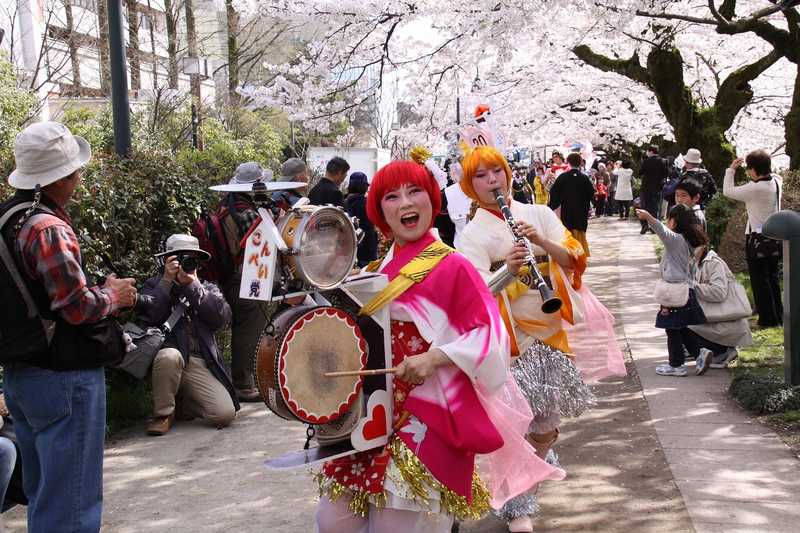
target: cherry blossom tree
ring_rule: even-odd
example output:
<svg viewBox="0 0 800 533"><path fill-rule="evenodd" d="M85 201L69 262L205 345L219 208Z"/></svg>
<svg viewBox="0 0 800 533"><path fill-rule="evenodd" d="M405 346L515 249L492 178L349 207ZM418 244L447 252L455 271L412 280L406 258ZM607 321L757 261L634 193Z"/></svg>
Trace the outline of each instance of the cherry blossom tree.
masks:
<svg viewBox="0 0 800 533"><path fill-rule="evenodd" d="M656 134L675 139L682 149L694 144L708 152L714 165L731 155L730 141L751 146L775 147L776 132L789 107L786 76L779 73L786 56L766 41L744 33L720 34L709 24L655 17L671 6L677 13L701 13L708 8L695 1L622 0L614 4L585 0L523 1L454 0L445 4L431 0L402 1L297 1L276 0L257 4L262 13L307 26L310 42L303 52L287 64L273 66L273 81L248 93L258 105L278 106L307 127L325 132L332 120L351 115L377 96L385 100L390 75L401 81L392 85L398 101L413 111L414 121L400 120L394 135L441 143L442 133L455 125L459 101L461 121L471 113L467 100L476 94L491 103L495 117L510 143L545 144L570 136L602 141L603 134L642 143ZM769 2L749 0L739 7L751 9ZM759 86L763 77L780 82ZM586 65L591 61L606 68L598 69ZM779 9L764 17L782 16Z"/></svg>

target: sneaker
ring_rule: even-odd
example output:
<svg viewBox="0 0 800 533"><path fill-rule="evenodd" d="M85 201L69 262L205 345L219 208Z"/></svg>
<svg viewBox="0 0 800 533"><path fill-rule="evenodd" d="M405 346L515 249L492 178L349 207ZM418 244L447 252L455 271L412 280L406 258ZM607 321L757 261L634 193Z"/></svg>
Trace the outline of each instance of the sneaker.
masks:
<svg viewBox="0 0 800 533"><path fill-rule="evenodd" d="M712 361L713 353L709 350L705 348L701 348L695 362L695 375L701 375L707 371Z"/></svg>
<svg viewBox="0 0 800 533"><path fill-rule="evenodd" d="M717 360L714 360L710 366L710 368L726 368L728 364L735 360L738 356L738 351L734 348L729 348L725 353L721 354Z"/></svg>
<svg viewBox="0 0 800 533"><path fill-rule="evenodd" d="M683 377L687 376L688 372L688 368L685 364L679 367L673 367L668 364L659 365L656 369L656 374L666 376Z"/></svg>

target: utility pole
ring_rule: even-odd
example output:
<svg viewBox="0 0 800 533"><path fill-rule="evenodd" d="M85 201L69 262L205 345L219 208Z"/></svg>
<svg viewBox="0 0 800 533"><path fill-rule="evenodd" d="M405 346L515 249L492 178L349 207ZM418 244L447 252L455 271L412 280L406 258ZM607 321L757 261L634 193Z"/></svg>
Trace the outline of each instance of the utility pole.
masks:
<svg viewBox="0 0 800 533"><path fill-rule="evenodd" d="M108 14L108 28L110 53L111 93L114 132L115 150L120 157L126 158L130 156L131 148L130 113L128 94L126 55L121 5L122 0L108 0L107 10Z"/></svg>
<svg viewBox="0 0 800 533"><path fill-rule="evenodd" d="M193 141L196 149L203 150L202 124L202 105L201 82L201 72L190 74L190 81L193 104L193 131L194 137ZM190 57L199 59L193 0L185 0L185 9L187 36L188 53ZM198 67L201 65L198 59Z"/></svg>

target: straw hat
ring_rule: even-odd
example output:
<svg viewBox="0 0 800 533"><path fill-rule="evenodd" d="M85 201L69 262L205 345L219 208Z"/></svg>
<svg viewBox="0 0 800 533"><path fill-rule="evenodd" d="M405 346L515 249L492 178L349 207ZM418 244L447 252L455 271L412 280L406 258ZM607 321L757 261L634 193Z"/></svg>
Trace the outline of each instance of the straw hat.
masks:
<svg viewBox="0 0 800 533"><path fill-rule="evenodd" d="M68 176L88 163L91 158L91 149L87 141L81 137L73 135L66 126L57 122L39 122L31 125L17 135L14 148L16 167L8 179L9 184L16 189L31 190L38 184L41 188Z"/></svg>

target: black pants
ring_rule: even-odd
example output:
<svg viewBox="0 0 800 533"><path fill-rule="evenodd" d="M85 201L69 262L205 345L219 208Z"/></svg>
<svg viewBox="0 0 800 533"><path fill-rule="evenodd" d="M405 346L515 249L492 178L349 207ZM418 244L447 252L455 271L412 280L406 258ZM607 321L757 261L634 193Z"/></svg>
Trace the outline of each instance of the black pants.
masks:
<svg viewBox="0 0 800 533"><path fill-rule="evenodd" d="M654 218L659 219L659 206L661 198L660 192L650 193L643 193L641 195L641 203L642 209L644 209L654 217ZM643 220L641 222L642 229L649 229L649 224Z"/></svg>
<svg viewBox="0 0 800 533"><path fill-rule="evenodd" d="M783 310L779 280L779 257L756 257L748 238L746 246L746 258L759 325L763 327L773 327L783 323Z"/></svg>
<svg viewBox="0 0 800 533"><path fill-rule="evenodd" d="M728 350L727 346L721 345L713 342L703 337L692 331L688 327L680 329L666 329L667 341L670 367L681 367L685 362L687 354L693 358L697 357L701 348L710 349L715 356L720 355Z"/></svg>
<svg viewBox="0 0 800 533"><path fill-rule="evenodd" d="M620 217L622 219L627 219L629 216L629 212L631 201L618 201Z"/></svg>
<svg viewBox="0 0 800 533"><path fill-rule="evenodd" d="M606 197L599 197L595 199L595 216L599 217L605 215L606 203Z"/></svg>

